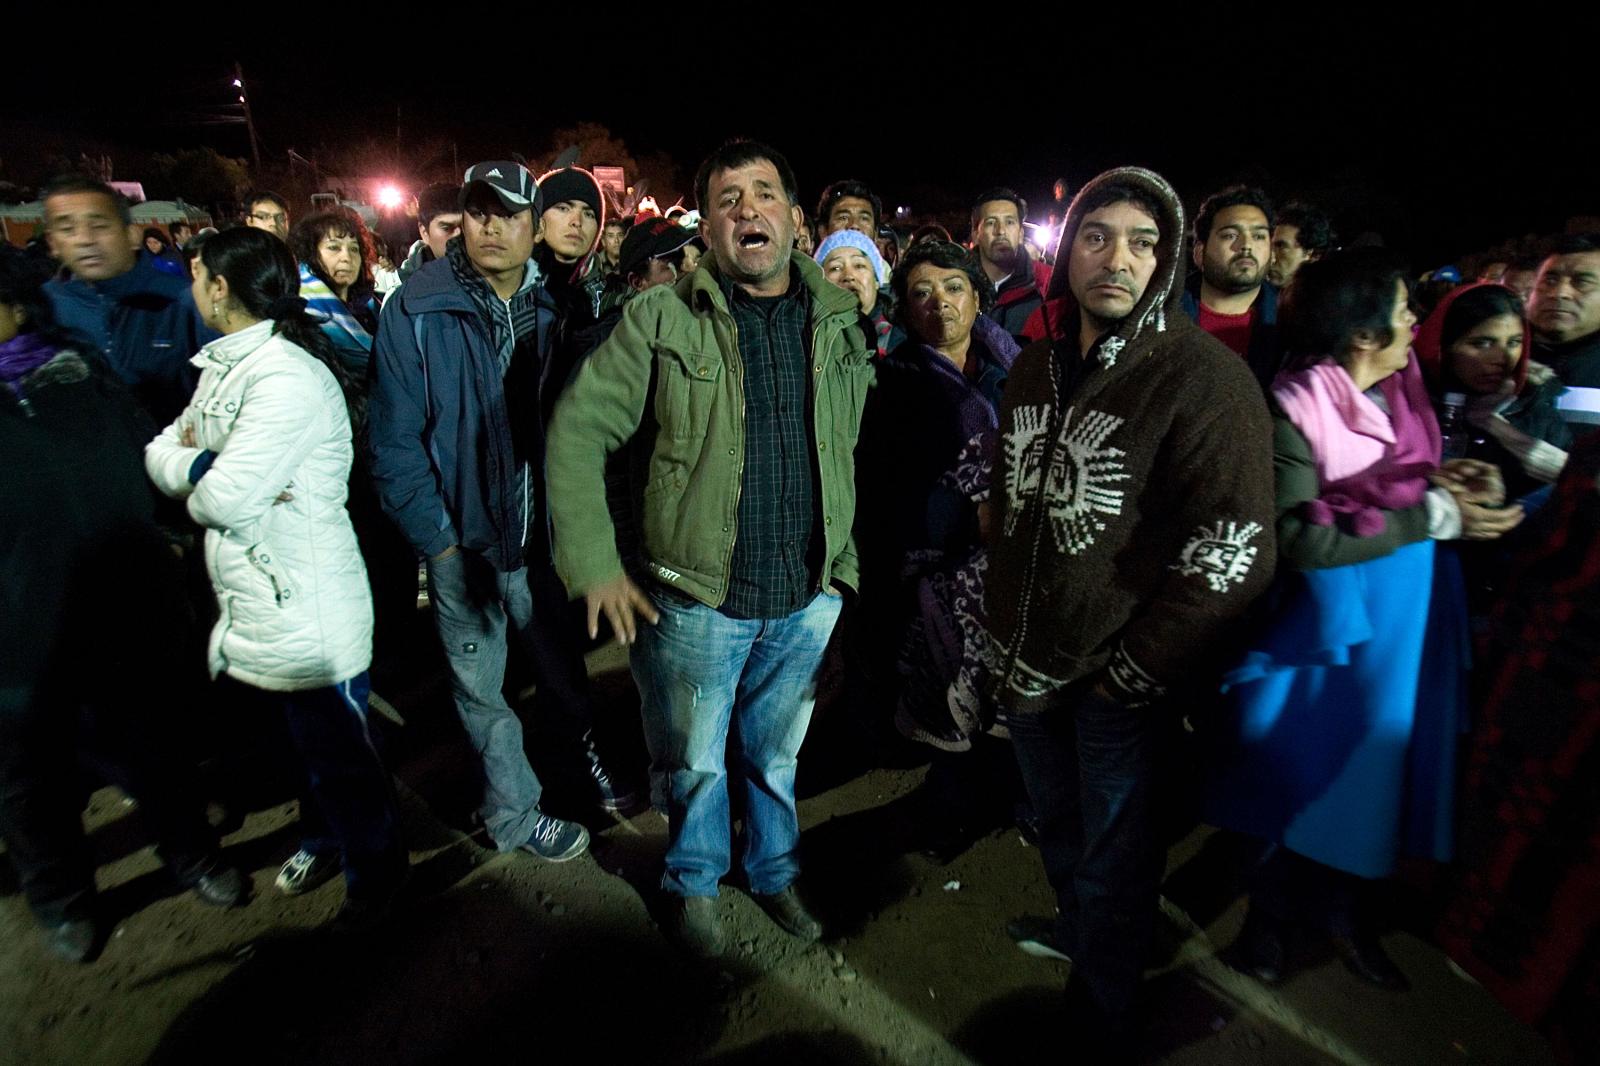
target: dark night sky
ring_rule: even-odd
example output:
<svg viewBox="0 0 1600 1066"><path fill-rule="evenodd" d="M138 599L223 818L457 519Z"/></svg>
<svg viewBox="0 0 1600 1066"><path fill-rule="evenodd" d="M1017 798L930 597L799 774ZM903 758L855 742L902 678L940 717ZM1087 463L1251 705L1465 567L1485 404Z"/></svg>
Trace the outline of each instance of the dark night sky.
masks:
<svg viewBox="0 0 1600 1066"><path fill-rule="evenodd" d="M264 152L328 150L348 138L393 141L397 104L407 140L455 139L463 161L544 147L550 130L586 119L606 124L637 154L665 150L689 176L702 154L731 134L760 137L790 155L808 208L825 182L848 174L868 180L889 203L960 204L989 183L1011 184L1040 199L1058 175L1077 185L1109 165L1140 162L1167 174L1190 204L1230 179L1256 179L1280 197L1308 193L1336 207L1345 236L1375 228L1426 264L1518 233L1558 228L1569 214L1600 214L1600 182L1593 180L1600 79L1591 53L1595 19L1557 31L1571 46L1543 47L1534 29L1484 25L1452 36L1430 21L1388 14L1379 22L1341 12L1338 26L1225 26L1212 38L1169 26L1158 40L1147 27L1077 22L1056 29L1018 30L930 28L924 11L912 33L885 23L877 49L829 40L801 64L799 31L711 16L701 45L606 46L618 75L612 88L597 88L591 49L568 28L550 35L569 47L554 58L510 57L514 31L486 27L469 35L475 47L449 47L448 38L365 48L365 60L335 61L335 47L355 49L355 37L326 36L321 43L273 48L221 45L157 67L130 54L79 67L69 80L13 67L0 97L0 119L81 133L131 147L161 149L208 143L230 155L248 155L242 128L175 126L159 116L224 100L234 57L245 63ZM440 64L430 77L420 65L429 56Z"/></svg>

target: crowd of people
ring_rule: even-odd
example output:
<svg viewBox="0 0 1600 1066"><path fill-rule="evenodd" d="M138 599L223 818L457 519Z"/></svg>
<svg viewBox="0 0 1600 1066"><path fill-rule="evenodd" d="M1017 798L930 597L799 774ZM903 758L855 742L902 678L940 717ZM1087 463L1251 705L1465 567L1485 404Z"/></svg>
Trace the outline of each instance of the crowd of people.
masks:
<svg viewBox="0 0 1600 1066"><path fill-rule="evenodd" d="M391 256L353 211L296 212L270 191L248 194L241 224L215 232L143 230L110 187L69 174L43 190L48 259L6 247L0 257L0 426L9 462L0 539L6 594L0 748L0 828L24 893L56 956L91 960L105 935L81 821L87 768L135 798L176 882L217 907L247 902L247 878L220 853L197 761L281 758L299 775L301 844L276 875L277 891L301 894L343 873L342 928L381 922L402 896L408 857L369 705L372 673L404 653L422 574L454 706L477 760L480 825L495 847L561 863L587 850L588 829L546 810L545 785L596 810L664 815L662 932L695 957L726 950L713 902L738 857L743 886L781 929L808 942L826 931L803 894L795 775L825 666L842 678L844 712L929 749L930 818L959 840L997 811L1036 841L1058 910L1009 926L1023 950L1072 960L1066 1010L1084 1039L1115 1056L1135 1028L1174 806L1252 844L1248 917L1229 961L1267 984L1285 979L1307 934L1327 939L1359 980L1400 989L1407 978L1383 949L1382 886L1408 857L1437 862L1434 936L1458 964L1569 1052L1588 1034L1600 969L1600 793L1600 236L1565 235L1473 278L1418 276L1383 247L1342 248L1325 213L1236 185L1204 198L1192 222L1162 176L1130 166L1096 176L1070 202L1052 247L1031 246L1026 200L999 185L977 194L962 241L934 225L900 237L867 184L835 181L808 216L788 161L769 145L734 140L705 159L695 178L695 210L617 218L591 172L491 159L417 195L415 243ZM608 631L629 648L649 773L634 783L598 750L584 651ZM182 713L201 704L273 726L278 745L218 755ZM535 681L537 743L504 693L514 659ZM128 715L127 690L168 694Z"/></svg>

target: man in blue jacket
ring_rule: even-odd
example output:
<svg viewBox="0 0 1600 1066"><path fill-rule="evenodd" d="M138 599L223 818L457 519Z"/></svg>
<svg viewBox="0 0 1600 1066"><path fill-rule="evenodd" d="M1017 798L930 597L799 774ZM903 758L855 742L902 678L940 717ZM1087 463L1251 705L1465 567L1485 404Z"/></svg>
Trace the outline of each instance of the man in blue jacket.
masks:
<svg viewBox="0 0 1600 1066"><path fill-rule="evenodd" d="M588 847L585 828L541 812L542 785L525 755L521 723L502 695L510 637L529 655L541 701L582 749L589 782L609 809L625 807L588 743L589 695L576 626L552 563L542 503L544 434L540 397L548 376L557 313L533 257L541 197L532 175L517 162L483 162L467 170L461 194L462 229L441 258L423 265L383 307L373 358L368 431L372 473L383 507L427 563L429 595L452 674L453 701L482 763L485 785L480 814L499 850L522 848L553 862L575 858Z"/></svg>
<svg viewBox="0 0 1600 1066"><path fill-rule="evenodd" d="M127 384L158 426L170 424L190 400L198 373L189 361L201 346L218 336L199 320L187 279L160 269L142 246L142 229L132 224L128 202L108 186L81 175L69 175L54 180L43 192L45 227L52 254L62 263L63 275L45 286L59 324L74 334Z"/></svg>

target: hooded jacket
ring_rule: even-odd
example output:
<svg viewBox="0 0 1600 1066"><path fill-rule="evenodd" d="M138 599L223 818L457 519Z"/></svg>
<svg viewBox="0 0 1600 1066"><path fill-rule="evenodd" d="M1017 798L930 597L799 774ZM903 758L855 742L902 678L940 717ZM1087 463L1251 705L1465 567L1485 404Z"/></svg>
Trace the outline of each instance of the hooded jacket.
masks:
<svg viewBox="0 0 1600 1066"><path fill-rule="evenodd" d="M150 253L140 250L133 269L117 277L96 283L68 276L44 285L59 325L85 341L130 389L156 422L165 426L187 403L198 379L189 361L201 346L219 336L203 324L195 307L188 281L159 269Z"/></svg>
<svg viewBox="0 0 1600 1066"><path fill-rule="evenodd" d="M1046 308L1053 308L1052 337L1025 348L1010 373L1000 413L1000 449L994 493L996 538L985 592L999 702L1015 714L1043 711L1066 686L1091 676L1125 704L1149 702L1222 655L1229 625L1270 582L1275 564L1272 428L1264 399L1244 362L1182 314L1179 281L1185 233L1181 204L1167 181L1147 170L1121 167L1086 184L1067 212ZM1069 289L1070 253L1089 198L1113 181L1135 186L1161 207L1156 269L1134 309L1079 362L1078 307Z"/></svg>
<svg viewBox="0 0 1600 1066"><path fill-rule="evenodd" d="M1532 360L1533 346L1532 330L1524 319L1522 356L1497 393L1468 396L1467 413L1475 439L1468 456L1497 464L1507 476L1512 497L1520 496L1538 482L1549 483L1556 479L1567 460L1566 450L1574 442L1571 428L1560 416L1556 404L1566 385L1549 368ZM1501 289L1515 298L1515 292L1503 286L1488 282L1461 286L1447 293L1420 326L1412 346L1436 400L1448 391L1459 390L1445 370L1443 329L1452 305L1469 291L1490 287Z"/></svg>
<svg viewBox="0 0 1600 1066"><path fill-rule="evenodd" d="M503 352L448 258L425 264L384 304L372 360L367 432L371 472L383 506L419 555L432 557L456 544L482 555L505 573L522 568L528 525L533 521L539 478L528 479L513 438L513 418L507 384L512 351ZM504 305L509 333L514 302L519 312L529 303L538 317L533 354L547 361L556 313L530 262L521 289ZM542 420L525 410L521 432L533 433L527 459L537 471L542 459ZM516 372L522 381L530 373L542 387L547 366Z"/></svg>
<svg viewBox="0 0 1600 1066"><path fill-rule="evenodd" d="M353 454L351 426L343 391L323 363L279 334L269 319L214 341L193 358L201 372L194 398L183 413L145 448L145 468L151 480L167 496L186 500L189 515L205 529L205 562L220 608L208 647L210 670L270 691L297 691L332 686L366 671L371 659L373 611L366 571L345 504ZM198 473L196 463L206 451L215 455L212 464ZM184 443L184 430L193 432L193 445Z"/></svg>

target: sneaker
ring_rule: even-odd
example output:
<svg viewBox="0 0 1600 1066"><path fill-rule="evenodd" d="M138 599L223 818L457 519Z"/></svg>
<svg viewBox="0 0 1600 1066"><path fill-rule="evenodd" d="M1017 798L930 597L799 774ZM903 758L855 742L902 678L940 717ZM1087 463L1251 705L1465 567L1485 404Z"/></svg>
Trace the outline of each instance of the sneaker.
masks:
<svg viewBox="0 0 1600 1066"><path fill-rule="evenodd" d="M698 958L713 959L723 954L726 944L725 936L719 920L714 897L677 897L672 900L662 930L674 944Z"/></svg>
<svg viewBox="0 0 1600 1066"><path fill-rule="evenodd" d="M588 775L599 796L599 805L601 809L610 812L624 812L635 808L639 801L636 791L618 785L606 769L592 748L587 753Z"/></svg>
<svg viewBox="0 0 1600 1066"><path fill-rule="evenodd" d="M809 913L800 899L795 887L791 885L776 894L753 894L754 900L779 927L804 942L815 942L822 937L822 927L819 921Z"/></svg>
<svg viewBox="0 0 1600 1066"><path fill-rule="evenodd" d="M1035 916L1023 916L1007 922L1006 932L1023 952L1032 956L1071 963L1071 957L1063 950L1056 937L1056 924L1053 919Z"/></svg>
<svg viewBox="0 0 1600 1066"><path fill-rule="evenodd" d="M196 897L208 905L224 908L235 907L245 900L246 892L246 881L240 871L215 859L205 859L187 867L175 870L175 876L179 884L192 890Z"/></svg>
<svg viewBox="0 0 1600 1066"><path fill-rule="evenodd" d="M91 960L99 941L99 930L93 919L68 919L45 929L46 947L50 954L61 960L74 963L84 963Z"/></svg>
<svg viewBox="0 0 1600 1066"><path fill-rule="evenodd" d="M519 847L545 860L552 862L564 862L581 856L588 847L589 834L581 824L556 818L540 812L535 822L532 837Z"/></svg>
<svg viewBox="0 0 1600 1066"><path fill-rule="evenodd" d="M275 887L285 895L296 896L309 892L334 877L342 869L342 859L335 853L316 854L301 848L286 861L275 879Z"/></svg>

